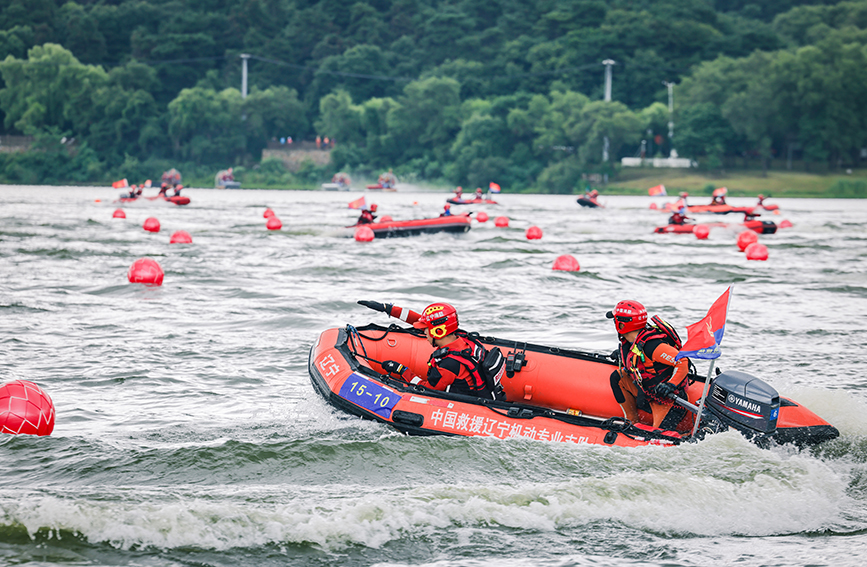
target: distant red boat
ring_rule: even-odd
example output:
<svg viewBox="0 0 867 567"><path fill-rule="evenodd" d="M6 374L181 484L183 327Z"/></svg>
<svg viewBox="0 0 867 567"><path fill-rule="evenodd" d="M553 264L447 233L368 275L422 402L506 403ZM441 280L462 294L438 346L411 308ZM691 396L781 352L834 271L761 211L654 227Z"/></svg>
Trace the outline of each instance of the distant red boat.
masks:
<svg viewBox="0 0 867 567"><path fill-rule="evenodd" d="M693 233L695 227L700 225L686 223L688 224L673 224L657 227L654 229L654 233ZM701 223L701 224L710 228L715 227L725 227L730 226L726 223Z"/></svg>
<svg viewBox="0 0 867 567"><path fill-rule="evenodd" d="M370 223L362 225L353 225L347 228L356 228L360 226L367 226L373 231L375 238L399 237L441 232L462 233L469 231L471 227L471 221L469 215L454 215L450 216L422 219Z"/></svg>

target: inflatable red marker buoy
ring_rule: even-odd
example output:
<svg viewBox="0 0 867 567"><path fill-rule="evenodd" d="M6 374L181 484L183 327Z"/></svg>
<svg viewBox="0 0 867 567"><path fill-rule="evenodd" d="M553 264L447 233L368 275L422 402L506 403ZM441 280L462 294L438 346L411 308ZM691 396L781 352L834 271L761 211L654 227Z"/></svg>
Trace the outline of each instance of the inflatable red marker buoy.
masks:
<svg viewBox="0 0 867 567"><path fill-rule="evenodd" d="M393 220L392 216L386 215L382 217L377 221L380 223L392 222Z"/></svg>
<svg viewBox="0 0 867 567"><path fill-rule="evenodd" d="M757 242L755 242L748 245L745 251L746 257L749 260L767 261L768 257L768 250L766 246Z"/></svg>
<svg viewBox="0 0 867 567"><path fill-rule="evenodd" d="M113 214L113 218L126 218L125 212L120 208L119 208L115 210Z"/></svg>
<svg viewBox="0 0 867 567"><path fill-rule="evenodd" d="M263 218L270 218L275 216L275 214L273 210L269 208L266 208L265 212L264 210Z"/></svg>
<svg viewBox="0 0 867 567"><path fill-rule="evenodd" d="M699 224L694 227L693 232L697 239L704 240L708 238L710 230L707 225Z"/></svg>
<svg viewBox="0 0 867 567"><path fill-rule="evenodd" d="M154 217L150 217L145 220L143 226L144 230L156 233L160 231L160 224L158 220Z"/></svg>
<svg viewBox="0 0 867 567"><path fill-rule="evenodd" d="M355 231L354 235L354 239L359 242L369 242L374 240L375 235L373 231L370 227L366 226L359 226Z"/></svg>
<svg viewBox="0 0 867 567"><path fill-rule="evenodd" d="M276 216L272 216L267 219L266 225L267 230L280 230L282 227L282 222Z"/></svg>
<svg viewBox="0 0 867 567"><path fill-rule="evenodd" d="M190 234L186 231L182 230L178 230L172 235L170 239L170 243L181 243L188 244L192 243L192 238Z"/></svg>
<svg viewBox="0 0 867 567"><path fill-rule="evenodd" d="M527 229L526 234L526 238L531 240L536 239L541 239L543 234L541 229L537 226L532 226Z"/></svg>
<svg viewBox="0 0 867 567"><path fill-rule="evenodd" d="M564 271L568 271L572 272L580 270L580 266L577 260L573 256L569 255L560 255L555 261L552 268L553 270Z"/></svg>
<svg viewBox="0 0 867 567"><path fill-rule="evenodd" d="M649 207L652 210L657 210L658 208L658 207L657 203L653 202L652 202Z"/></svg>
<svg viewBox="0 0 867 567"><path fill-rule="evenodd" d="M35 383L24 380L16 380L0 386L0 433L15 434L25 434L41 436L47 436L52 433L55 423L55 408L50 396Z"/></svg>
<svg viewBox="0 0 867 567"><path fill-rule="evenodd" d="M789 228L793 226L791 222L788 220L784 220L780 222L779 227L780 228Z"/></svg>
<svg viewBox="0 0 867 567"><path fill-rule="evenodd" d="M500 216L495 219L495 226L498 227L508 227L509 225L509 221L508 217L502 216Z"/></svg>
<svg viewBox="0 0 867 567"><path fill-rule="evenodd" d="M476 220L479 222L483 223L488 222L489 218L488 214L482 211L483 212L479 212L476 216Z"/></svg>
<svg viewBox="0 0 867 567"><path fill-rule="evenodd" d="M757 233L751 230L745 230L739 234L737 240L737 244L740 250L743 251L751 244L758 241L758 237Z"/></svg>
<svg viewBox="0 0 867 567"><path fill-rule="evenodd" d="M128 281L131 283L139 283L156 286L161 286L164 278L164 273L160 265L155 260L148 258L141 258L134 262L128 271Z"/></svg>

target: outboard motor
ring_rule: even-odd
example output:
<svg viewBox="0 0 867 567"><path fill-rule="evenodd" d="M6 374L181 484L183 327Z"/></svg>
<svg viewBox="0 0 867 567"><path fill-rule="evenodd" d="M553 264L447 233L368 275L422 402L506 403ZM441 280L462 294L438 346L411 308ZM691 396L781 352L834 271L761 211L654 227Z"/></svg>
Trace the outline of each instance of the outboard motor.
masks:
<svg viewBox="0 0 867 567"><path fill-rule="evenodd" d="M780 406L779 394L775 389L763 381L749 374L738 371L729 371L716 375L710 387L710 392L704 404L711 415L723 425L733 427L750 438L757 436L770 436L775 432Z"/></svg>

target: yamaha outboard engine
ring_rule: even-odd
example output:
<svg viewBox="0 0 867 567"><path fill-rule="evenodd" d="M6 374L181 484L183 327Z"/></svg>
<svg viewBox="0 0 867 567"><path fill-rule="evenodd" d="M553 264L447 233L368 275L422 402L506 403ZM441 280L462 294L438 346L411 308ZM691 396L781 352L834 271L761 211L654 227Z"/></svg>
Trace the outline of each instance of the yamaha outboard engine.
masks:
<svg viewBox="0 0 867 567"><path fill-rule="evenodd" d="M757 436L769 437L775 432L780 406L779 394L775 389L763 381L747 373L736 371L729 371L716 375L710 387L710 392L704 404L710 415L723 425L735 428L749 438ZM715 429L714 424L708 424Z"/></svg>

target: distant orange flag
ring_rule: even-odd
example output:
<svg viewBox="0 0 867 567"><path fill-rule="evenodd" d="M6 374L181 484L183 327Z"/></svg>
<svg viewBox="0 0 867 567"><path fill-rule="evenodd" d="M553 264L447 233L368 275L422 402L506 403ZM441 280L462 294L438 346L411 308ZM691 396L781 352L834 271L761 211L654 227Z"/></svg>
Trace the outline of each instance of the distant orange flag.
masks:
<svg viewBox="0 0 867 567"><path fill-rule="evenodd" d="M647 190L650 196L658 196L656 195L666 196L667 194L664 185L658 185Z"/></svg>
<svg viewBox="0 0 867 567"><path fill-rule="evenodd" d="M366 202L364 196L360 197L360 198L350 202L347 206L351 209L362 209L366 207Z"/></svg>
<svg viewBox="0 0 867 567"><path fill-rule="evenodd" d="M126 178L123 179L118 181L117 181L112 184L112 187L116 189L119 188L123 188L128 187L128 182Z"/></svg>

